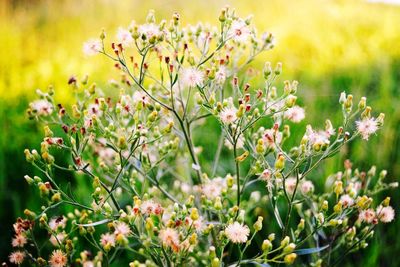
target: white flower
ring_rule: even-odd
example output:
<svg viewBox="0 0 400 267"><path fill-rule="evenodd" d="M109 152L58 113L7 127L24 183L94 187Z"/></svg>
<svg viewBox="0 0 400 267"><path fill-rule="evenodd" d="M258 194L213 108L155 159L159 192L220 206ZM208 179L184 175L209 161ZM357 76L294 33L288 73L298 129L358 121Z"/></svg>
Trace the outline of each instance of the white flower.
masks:
<svg viewBox="0 0 400 267"><path fill-rule="evenodd" d="M184 87L191 87L200 86L202 85L204 80L204 76L203 72L193 67L188 67L190 68L183 69L181 72L181 79Z"/></svg>
<svg viewBox="0 0 400 267"><path fill-rule="evenodd" d="M25 252L20 251L16 251L12 253L9 256L9 261L14 264L19 265L23 263L25 256Z"/></svg>
<svg viewBox="0 0 400 267"><path fill-rule="evenodd" d="M303 181L300 188L302 193L306 195L307 194L314 191L314 186L312 182L308 180L304 180L306 181Z"/></svg>
<svg viewBox="0 0 400 267"><path fill-rule="evenodd" d="M373 223L373 222L376 217L376 214L374 210L372 209L366 209L368 210L363 210L359 213L359 217L358 217L361 222L365 222L371 224L369 223Z"/></svg>
<svg viewBox="0 0 400 267"><path fill-rule="evenodd" d="M148 105L150 103L149 99L150 100L147 94L141 91L135 91L133 94L133 95L132 99L135 104L141 103L144 106Z"/></svg>
<svg viewBox="0 0 400 267"><path fill-rule="evenodd" d="M284 112L284 117L289 120L295 123L299 123L301 121L305 118L305 113L304 109L298 106L293 106L295 107L289 108Z"/></svg>
<svg viewBox="0 0 400 267"><path fill-rule="evenodd" d="M394 209L390 206L384 207L380 205L379 207L378 205L376 212L377 216L381 222L386 223L390 222L394 219L395 213Z"/></svg>
<svg viewBox="0 0 400 267"><path fill-rule="evenodd" d="M43 115L45 116L49 115L53 112L53 108L52 104L48 101L43 99L39 100L37 100L31 103L30 108L39 115Z"/></svg>
<svg viewBox="0 0 400 267"><path fill-rule="evenodd" d="M119 28L117 32L117 36L116 36L118 43L120 43L125 47L129 47L133 42L134 41L131 34L128 30L121 28Z"/></svg>
<svg viewBox="0 0 400 267"><path fill-rule="evenodd" d="M174 229L170 228L166 228L161 230L160 229L159 237L163 245L169 247L175 251L176 252L180 251L179 250L179 236L178 232Z"/></svg>
<svg viewBox="0 0 400 267"><path fill-rule="evenodd" d="M159 28L160 27L153 23L148 23L150 24L144 24L139 26L138 31L140 34L146 36L147 41L148 40L154 36L158 36L162 33L159 29Z"/></svg>
<svg viewBox="0 0 400 267"><path fill-rule="evenodd" d="M205 228L206 226L204 222L204 219L201 215L197 220L193 221L190 217L186 217L185 220L186 224L190 227L191 226L195 228L197 232L202 232Z"/></svg>
<svg viewBox="0 0 400 267"><path fill-rule="evenodd" d="M225 124L231 124L235 122L237 118L236 112L237 114L237 109L234 107L227 108L229 107L225 108L220 112L220 117L221 121Z"/></svg>
<svg viewBox="0 0 400 267"><path fill-rule="evenodd" d="M234 41L239 42L243 42L247 41L247 40L250 35L250 30L248 26L243 19L239 19L234 21L233 21L230 29L228 33L228 37L233 39Z"/></svg>
<svg viewBox="0 0 400 267"><path fill-rule="evenodd" d="M346 208L352 206L354 203L354 199L347 194L341 196L340 201L344 208Z"/></svg>
<svg viewBox="0 0 400 267"><path fill-rule="evenodd" d="M368 139L370 135L375 133L378 129L378 124L375 118L368 118L368 119L364 119L361 121L357 121L356 124L358 132L359 132L364 140L368 140Z"/></svg>
<svg viewBox="0 0 400 267"><path fill-rule="evenodd" d="M97 54L98 53L102 50L102 44L100 40L98 39L90 39L83 44L83 48L82 49L84 54L88 56L92 56Z"/></svg>
<svg viewBox="0 0 400 267"><path fill-rule="evenodd" d="M227 226L225 230L225 233L227 237L231 242L236 243L245 243L247 240L250 233L250 231L247 225L240 224L239 222L234 222L234 223Z"/></svg>
<svg viewBox="0 0 400 267"><path fill-rule="evenodd" d="M59 250L54 250L56 251L53 251L50 257L49 261L49 265L52 267L62 267L67 266L67 262L68 260L66 255L63 251Z"/></svg>

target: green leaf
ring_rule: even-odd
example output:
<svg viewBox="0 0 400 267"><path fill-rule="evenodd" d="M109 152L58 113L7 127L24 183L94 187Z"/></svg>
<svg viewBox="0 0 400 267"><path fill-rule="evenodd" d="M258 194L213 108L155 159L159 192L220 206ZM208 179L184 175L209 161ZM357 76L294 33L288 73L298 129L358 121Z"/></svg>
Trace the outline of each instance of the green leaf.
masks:
<svg viewBox="0 0 400 267"><path fill-rule="evenodd" d="M105 219L95 222L87 224L79 224L77 225L85 227L96 226L101 225L112 221L111 219Z"/></svg>

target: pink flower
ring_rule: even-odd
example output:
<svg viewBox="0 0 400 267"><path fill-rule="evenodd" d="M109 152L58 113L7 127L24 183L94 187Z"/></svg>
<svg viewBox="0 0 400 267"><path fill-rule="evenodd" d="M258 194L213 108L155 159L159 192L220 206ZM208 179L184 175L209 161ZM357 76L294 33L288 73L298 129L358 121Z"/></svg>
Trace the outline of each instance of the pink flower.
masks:
<svg viewBox="0 0 400 267"><path fill-rule="evenodd" d="M222 190L224 189L225 184L225 180L222 178L218 177L208 181L204 184L203 185L201 189L202 193L209 199L214 199L222 194Z"/></svg>
<svg viewBox="0 0 400 267"><path fill-rule="evenodd" d="M261 173L260 177L262 180L267 181L271 178L271 174L272 174L271 170L267 169L266 169Z"/></svg>
<svg viewBox="0 0 400 267"><path fill-rule="evenodd" d="M289 120L295 123L299 123L301 121L305 118L305 113L304 109L298 106L293 106L295 107L289 108L284 112L284 117Z"/></svg>
<svg viewBox="0 0 400 267"><path fill-rule="evenodd" d="M174 229L170 228L166 228L161 230L160 229L159 237L163 245L171 248L173 251L178 252L179 250L179 245L180 241L179 240L179 236L178 232Z"/></svg>
<svg viewBox="0 0 400 267"><path fill-rule="evenodd" d="M24 246L27 242L27 241L26 237L22 234L17 234L12 240L12 246L15 247L24 247Z"/></svg>
<svg viewBox="0 0 400 267"><path fill-rule="evenodd" d="M162 212L162 206L161 208L160 204L156 203L155 202L151 200L146 200L148 201L142 201L144 202L140 205L140 209L142 214L150 215L154 214L155 215L160 215Z"/></svg>
<svg viewBox="0 0 400 267"><path fill-rule="evenodd" d="M22 264L24 260L25 256L25 252L19 251L14 251L16 252L12 252L9 256L9 259L11 263L18 265Z"/></svg>
<svg viewBox="0 0 400 267"><path fill-rule="evenodd" d="M117 237L117 235L121 235L125 237L129 236L131 234L131 230L128 224L127 224L123 222L119 222L119 221L115 223L115 229L114 233Z"/></svg>
<svg viewBox="0 0 400 267"><path fill-rule="evenodd" d="M290 177L285 179L285 189L287 193L292 194L293 194L296 186L297 179L293 177Z"/></svg>
<svg viewBox="0 0 400 267"><path fill-rule="evenodd" d="M395 213L394 209L390 206L384 207L380 205L380 206L377 207L376 212L377 216L381 222L385 223L389 223L390 222L394 219Z"/></svg>
<svg viewBox="0 0 400 267"><path fill-rule="evenodd" d="M100 242L103 247L108 246L114 247L115 245L115 236L114 234L106 233L101 235Z"/></svg>
<svg viewBox="0 0 400 267"><path fill-rule="evenodd" d="M377 121L373 118L366 118L361 121L357 121L356 124L358 132L359 132L364 140L368 140L370 135L375 133L378 129L378 125Z"/></svg>
<svg viewBox="0 0 400 267"><path fill-rule="evenodd" d="M102 51L102 44L100 40L98 39L93 39L86 41L83 45L83 53L88 56L92 56L95 55L101 51Z"/></svg>
<svg viewBox="0 0 400 267"><path fill-rule="evenodd" d="M34 101L30 105L31 109L39 115L43 115L46 116L52 114L53 110L53 106L49 101L42 99Z"/></svg>
<svg viewBox="0 0 400 267"><path fill-rule="evenodd" d="M189 68L183 69L181 73L181 79L184 87L189 87L202 86L204 80L204 76L203 72L193 67L191 67Z"/></svg>
<svg viewBox="0 0 400 267"><path fill-rule="evenodd" d="M340 201L344 208L346 208L352 206L354 203L354 199L347 194L341 196Z"/></svg>
<svg viewBox="0 0 400 267"><path fill-rule="evenodd" d="M248 26L243 19L239 19L233 21L230 29L228 33L228 37L233 39L234 41L239 42L246 42L250 35L250 30Z"/></svg>
<svg viewBox="0 0 400 267"><path fill-rule="evenodd" d="M369 223L373 223L375 218L376 218L376 214L374 210L372 209L366 209L368 210L363 210L359 213L359 217L358 217L361 222L365 222L371 224Z"/></svg>
<svg viewBox="0 0 400 267"><path fill-rule="evenodd" d="M220 116L221 121L225 124L231 124L235 122L237 118L236 112L237 114L237 110L235 107L231 107L229 108L225 108L221 111Z"/></svg>
<svg viewBox="0 0 400 267"><path fill-rule="evenodd" d="M162 34L162 33L159 29L159 28L160 27L153 23L148 23L150 24L144 24L139 26L138 31L140 34L145 36L147 40L148 40L154 36L156 37Z"/></svg>
<svg viewBox="0 0 400 267"><path fill-rule="evenodd" d="M314 186L312 182L307 180L303 181L300 188L302 193L306 195L307 194L314 191Z"/></svg>
<svg viewBox="0 0 400 267"><path fill-rule="evenodd" d="M229 240L234 243L245 243L247 240L250 233L250 231L247 225L240 224L239 222L235 222L232 224L230 224L226 227L225 232L226 235Z"/></svg>
<svg viewBox="0 0 400 267"><path fill-rule="evenodd" d="M117 32L117 36L116 37L118 42L122 44L124 48L125 47L129 47L133 42L134 41L131 34L128 30L121 28L119 28Z"/></svg>
<svg viewBox="0 0 400 267"><path fill-rule="evenodd" d="M264 141L267 148L272 149L275 147L275 143L279 145L282 141L282 133L274 130L275 129L266 129L263 135L263 141Z"/></svg>
<svg viewBox="0 0 400 267"><path fill-rule="evenodd" d="M63 251L59 250L54 250L56 251L53 251L50 257L49 262L49 263L51 267L62 267L67 266L67 262L68 260L66 255Z"/></svg>

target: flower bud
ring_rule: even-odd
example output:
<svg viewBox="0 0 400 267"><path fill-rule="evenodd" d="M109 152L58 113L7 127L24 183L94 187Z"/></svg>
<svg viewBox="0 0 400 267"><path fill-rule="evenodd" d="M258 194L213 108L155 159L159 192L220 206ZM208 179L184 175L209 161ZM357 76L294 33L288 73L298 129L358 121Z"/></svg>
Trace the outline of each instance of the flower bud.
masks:
<svg viewBox="0 0 400 267"><path fill-rule="evenodd" d="M366 105L366 97L362 97L360 101L359 100L358 109L361 110L365 109Z"/></svg>
<svg viewBox="0 0 400 267"><path fill-rule="evenodd" d="M344 104L346 100L346 96L345 92L343 92L340 94L339 103L343 105Z"/></svg>
<svg viewBox="0 0 400 267"><path fill-rule="evenodd" d="M192 208L191 211L190 218L194 221L198 220L199 218L199 214L197 208Z"/></svg>
<svg viewBox="0 0 400 267"><path fill-rule="evenodd" d="M261 230L263 225L262 226L263 217L259 216L257 220L254 224L253 226L255 231L257 232Z"/></svg>
<svg viewBox="0 0 400 267"><path fill-rule="evenodd" d="M266 62L264 66L263 73L264 75L264 79L269 79L267 78L271 75L272 71L271 63L270 62Z"/></svg>
<svg viewBox="0 0 400 267"><path fill-rule="evenodd" d="M285 253L290 253L294 251L295 247L296 247L294 243L292 243L288 244L285 248L284 246L283 253L287 254Z"/></svg>
<svg viewBox="0 0 400 267"><path fill-rule="evenodd" d="M285 157L281 154L279 154L275 162L275 169L278 170L283 170L285 166Z"/></svg>
<svg viewBox="0 0 400 267"><path fill-rule="evenodd" d="M280 62L278 62L276 67L274 71L275 75L280 75L282 72L282 63Z"/></svg>
<svg viewBox="0 0 400 267"><path fill-rule="evenodd" d="M288 95L288 97L286 99L285 103L286 107L290 108L294 106L296 102L297 98L296 96L292 95Z"/></svg>
<svg viewBox="0 0 400 267"><path fill-rule="evenodd" d="M262 244L262 247L261 247L264 253L267 252L269 252L272 248L273 246L270 240L266 239L265 239Z"/></svg>
<svg viewBox="0 0 400 267"><path fill-rule="evenodd" d="M285 264L289 265L293 264L296 258L297 258L297 254L295 253L291 253L287 255L284 258L284 260Z"/></svg>
<svg viewBox="0 0 400 267"><path fill-rule="evenodd" d="M212 261L211 263L211 267L220 267L220 262L219 258L215 257Z"/></svg>

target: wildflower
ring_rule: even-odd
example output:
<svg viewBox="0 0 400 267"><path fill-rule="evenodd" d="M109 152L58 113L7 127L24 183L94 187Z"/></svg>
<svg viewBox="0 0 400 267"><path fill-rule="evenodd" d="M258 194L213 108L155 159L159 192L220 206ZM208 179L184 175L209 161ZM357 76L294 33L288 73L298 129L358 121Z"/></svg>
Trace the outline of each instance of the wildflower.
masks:
<svg viewBox="0 0 400 267"><path fill-rule="evenodd" d="M58 249L58 250L53 251L50 257L49 261L50 267L62 267L67 266L67 258L66 254L62 251Z"/></svg>
<svg viewBox="0 0 400 267"><path fill-rule="evenodd" d="M306 195L307 194L314 191L314 186L312 182L307 180L303 181L300 188L302 193Z"/></svg>
<svg viewBox="0 0 400 267"><path fill-rule="evenodd" d="M115 229L114 233L116 236L121 235L124 237L126 237L130 235L131 234L131 230L128 224L127 224L123 222L119 222L119 221L115 223Z"/></svg>
<svg viewBox="0 0 400 267"><path fill-rule="evenodd" d="M262 180L267 181L271 178L271 170L267 169L266 169L261 173L260 177Z"/></svg>
<svg viewBox="0 0 400 267"><path fill-rule="evenodd" d="M218 85L220 85L224 84L225 81L227 76L226 68L222 66L221 66L215 74L215 80Z"/></svg>
<svg viewBox="0 0 400 267"><path fill-rule="evenodd" d="M15 247L24 247L24 246L27 242L27 240L25 236L23 235L25 234L17 234L12 240L12 246Z"/></svg>
<svg viewBox="0 0 400 267"><path fill-rule="evenodd" d="M179 236L178 232L174 229L170 228L167 228L160 230L159 237L163 245L171 248L173 251L178 252L179 250Z"/></svg>
<svg viewBox="0 0 400 267"><path fill-rule="evenodd" d="M233 21L230 29L228 33L229 38L231 38L235 41L241 43L247 41L250 35L250 30L248 26L243 19L238 19Z"/></svg>
<svg viewBox="0 0 400 267"><path fill-rule="evenodd" d="M237 118L236 112L237 114L237 109L233 107L229 108L226 108L221 111L220 116L221 121L225 124L231 124L235 122Z"/></svg>
<svg viewBox="0 0 400 267"><path fill-rule="evenodd" d="M97 54L98 53L102 50L102 44L100 40L98 39L92 39L87 41L83 44L83 48L82 49L84 54L88 56L92 56Z"/></svg>
<svg viewBox="0 0 400 267"><path fill-rule="evenodd" d="M40 115L46 116L52 114L53 110L53 106L52 105L49 101L42 99L38 100L37 100L31 103L31 105L30 105L33 111Z"/></svg>
<svg viewBox="0 0 400 267"><path fill-rule="evenodd" d="M59 216L61 217L52 218L49 222L49 226L52 231L57 231L59 229L64 229L66 225L67 219L63 216Z"/></svg>
<svg viewBox="0 0 400 267"><path fill-rule="evenodd" d="M245 243L247 240L250 233L250 231L247 225L240 224L239 222L234 222L234 223L227 226L225 230L225 233L227 237L231 242L236 243Z"/></svg>
<svg viewBox="0 0 400 267"><path fill-rule="evenodd" d="M162 33L159 29L159 28L160 27L153 23L148 23L150 24L144 24L139 26L138 31L141 35L146 37L147 40L151 39L153 37L157 37L161 35Z"/></svg>
<svg viewBox="0 0 400 267"><path fill-rule="evenodd" d="M133 42L134 41L132 36L130 32L128 30L121 28L119 28L117 32L117 36L116 37L119 43L120 43L125 47L129 47Z"/></svg>
<svg viewBox="0 0 400 267"><path fill-rule="evenodd" d="M19 251L14 251L16 252L12 252L9 256L9 259L11 263L18 265L22 264L24 260L25 256L25 252Z"/></svg>
<svg viewBox="0 0 400 267"><path fill-rule="evenodd" d="M153 214L156 215L160 215L162 212L162 206L161 208L160 204L156 203L155 202L151 200L146 200L148 201L143 201L143 202L140 206L141 213L144 214L149 215Z"/></svg>
<svg viewBox="0 0 400 267"><path fill-rule="evenodd" d="M219 196L220 196L225 186L225 180L219 177L211 180L210 180L203 185L201 189L202 193L209 199L214 199Z"/></svg>
<svg viewBox="0 0 400 267"><path fill-rule="evenodd" d="M133 102L136 104L140 103L143 107L149 104L150 103L149 99L150 100L146 93L145 93L141 91L135 91L132 98Z"/></svg>
<svg viewBox="0 0 400 267"><path fill-rule="evenodd" d="M342 205L344 208L352 206L354 203L354 199L347 194L341 196L340 201Z"/></svg>
<svg viewBox="0 0 400 267"><path fill-rule="evenodd" d="M49 240L52 244L54 246L60 246L62 244L66 237L67 236L65 232L63 232L56 234L52 234Z"/></svg>
<svg viewBox="0 0 400 267"><path fill-rule="evenodd" d="M193 220L189 217L186 217L185 219L186 225L194 227L194 230L195 228L197 232L202 232L206 227L204 220L204 219L201 215L197 220Z"/></svg>
<svg viewBox="0 0 400 267"><path fill-rule="evenodd" d="M293 194L296 186L297 180L297 179L293 177L290 177L285 179L285 189L287 193L292 194Z"/></svg>
<svg viewBox="0 0 400 267"><path fill-rule="evenodd" d="M191 67L183 70L182 69L181 76L182 82L184 87L190 87L201 86L204 80L204 74L199 70L193 67Z"/></svg>
<svg viewBox="0 0 400 267"><path fill-rule="evenodd" d="M373 222L376 217L376 214L374 210L372 209L366 209L368 210L363 210L359 213L359 217L358 217L361 222L365 222L371 224L369 223L373 223Z"/></svg>
<svg viewBox="0 0 400 267"><path fill-rule="evenodd" d="M378 129L378 125L377 121L373 118L366 118L361 121L357 121L356 124L358 132L359 132L364 140L368 140L370 135L375 133Z"/></svg>
<svg viewBox="0 0 400 267"><path fill-rule="evenodd" d="M302 121L305 117L305 113L304 109L298 106L294 106L292 107L287 109L284 113L284 118L285 118L295 123L298 123Z"/></svg>
<svg viewBox="0 0 400 267"><path fill-rule="evenodd" d="M394 209L390 206L384 207L380 205L380 206L377 207L376 212L377 216L381 222L385 223L389 223L390 222L394 219L395 213Z"/></svg>
<svg viewBox="0 0 400 267"><path fill-rule="evenodd" d="M100 242L103 247L114 247L115 245L115 236L114 234L106 233L101 235Z"/></svg>
<svg viewBox="0 0 400 267"><path fill-rule="evenodd" d="M240 149L244 147L244 140L243 136L241 136L237 139L236 148L239 149ZM233 146L229 140L227 139L226 138L224 144L228 149L233 150Z"/></svg>
<svg viewBox="0 0 400 267"><path fill-rule="evenodd" d="M277 132L273 129L266 129L263 135L263 140L266 145L267 148L272 149L275 147L275 144L280 144L282 141L282 134L281 132Z"/></svg>

